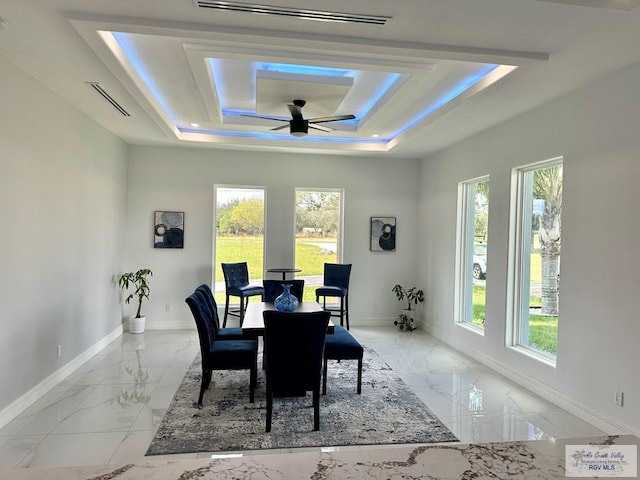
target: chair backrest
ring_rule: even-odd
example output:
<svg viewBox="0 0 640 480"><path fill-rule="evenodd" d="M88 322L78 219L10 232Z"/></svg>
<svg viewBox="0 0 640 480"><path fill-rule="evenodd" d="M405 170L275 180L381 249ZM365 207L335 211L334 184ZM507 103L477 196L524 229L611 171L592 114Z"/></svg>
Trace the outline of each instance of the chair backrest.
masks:
<svg viewBox="0 0 640 480"><path fill-rule="evenodd" d="M207 284L202 284L196 288L195 293L199 294L201 299L204 301L207 308L215 325L216 331L219 329L219 318L217 304L210 288Z"/></svg>
<svg viewBox="0 0 640 480"><path fill-rule="evenodd" d="M248 267L246 262L239 263L221 263L223 273L225 280L225 285L227 289L235 287L240 287L248 285L249 283Z"/></svg>
<svg viewBox="0 0 640 480"><path fill-rule="evenodd" d="M324 275L323 284L326 286L333 286L348 289L352 264L342 264L324 263Z"/></svg>
<svg viewBox="0 0 640 480"><path fill-rule="evenodd" d="M203 308L201 301L197 297L196 292L185 299L185 301L188 305L192 313L197 327L203 361L206 355L210 350L212 345L215 340L215 332L212 328Z"/></svg>
<svg viewBox="0 0 640 480"><path fill-rule="evenodd" d="M265 324L264 347L267 387L275 394L286 395L295 392L312 390L319 387L321 378L324 347L330 315L329 311L324 311L309 313L289 313L274 311L264 311L263 315Z"/></svg>
<svg viewBox="0 0 640 480"><path fill-rule="evenodd" d="M305 281L302 279L297 280L263 280L264 293L263 302L273 303L278 296L283 293L283 289L282 285L287 284L291 284L290 292L297 297L300 302L302 302Z"/></svg>

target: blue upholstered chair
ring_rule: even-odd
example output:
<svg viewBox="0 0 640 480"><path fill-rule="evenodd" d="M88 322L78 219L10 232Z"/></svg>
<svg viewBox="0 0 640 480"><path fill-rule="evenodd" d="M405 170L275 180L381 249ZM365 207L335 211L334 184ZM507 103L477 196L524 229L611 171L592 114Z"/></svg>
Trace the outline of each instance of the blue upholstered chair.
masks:
<svg viewBox="0 0 640 480"><path fill-rule="evenodd" d="M322 305L324 310L331 312L331 316L340 316L340 325L344 326L343 320L346 318L346 328L349 329L349 309L348 304L350 275L352 264L340 264L324 263L324 274L323 285L317 288L316 293L316 301L319 302L319 298L323 296L323 301ZM339 308L326 308L326 297L331 297L340 298L340 303Z"/></svg>
<svg viewBox="0 0 640 480"><path fill-rule="evenodd" d="M240 263L222 263L221 265L225 281L226 294L225 309L223 323L223 327L226 327L227 319L229 315L236 316L240 318L240 327L242 325L247 304L250 296L263 296L264 290L261 286L251 285L249 283L248 267L245 261ZM230 310L229 305L230 296L235 296L240 298L240 305L238 310Z"/></svg>
<svg viewBox="0 0 640 480"><path fill-rule="evenodd" d="M335 326L333 335L327 335L325 343L323 378L323 395L326 395L327 383L327 374L328 360L336 360L339 362L342 360L358 360L357 387L357 393L361 395L362 371L362 363L364 350L362 346L347 330L340 326Z"/></svg>
<svg viewBox="0 0 640 480"><path fill-rule="evenodd" d="M283 293L283 284L291 284L290 293L297 297L300 303L302 301L305 281L301 279L297 280L271 280L265 279L263 282L264 293L263 300L264 302L273 303L278 296Z"/></svg>
<svg viewBox="0 0 640 480"><path fill-rule="evenodd" d="M298 313L288 313L273 311L263 312L265 326L264 345L266 384L266 432L271 432L273 397L306 396L306 391L312 391L314 414L314 430L319 430L319 401L325 339L330 318L330 312Z"/></svg>
<svg viewBox="0 0 640 480"><path fill-rule="evenodd" d="M221 340L241 340L246 339L242 329L234 327L220 328L217 304L209 286L205 284L201 284L194 292L202 302L204 311L208 314L210 319L212 322L211 326L216 329L216 335Z"/></svg>
<svg viewBox="0 0 640 480"><path fill-rule="evenodd" d="M256 340L234 340L220 341L216 336L216 330L212 327L200 301L196 297L195 293L185 299L193 315L197 328L200 342L202 366L202 381L197 405L202 405L204 392L210 385L213 370L250 370L250 402L254 403L254 394L257 381L257 356L258 348Z"/></svg>

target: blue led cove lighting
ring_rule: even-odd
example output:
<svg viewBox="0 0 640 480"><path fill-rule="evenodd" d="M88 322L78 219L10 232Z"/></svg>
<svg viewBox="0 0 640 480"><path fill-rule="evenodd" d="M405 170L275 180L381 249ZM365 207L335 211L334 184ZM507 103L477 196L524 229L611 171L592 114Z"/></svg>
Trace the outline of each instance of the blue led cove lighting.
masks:
<svg viewBox="0 0 640 480"><path fill-rule="evenodd" d="M134 48L127 38L127 34L119 32L111 32L113 36L120 46L129 61L144 83L170 119L175 123L175 116L154 82L152 76L145 70L143 63L136 53Z"/></svg>
<svg viewBox="0 0 640 480"><path fill-rule="evenodd" d="M495 64L490 64L466 78L438 99L424 111L406 124L393 134L392 137L395 137L407 131L432 114L439 110L451 101L475 85L486 76L500 66Z"/></svg>
<svg viewBox="0 0 640 480"><path fill-rule="evenodd" d="M175 124L175 116L154 81L152 76L145 68L127 34L120 32L111 32L140 78L178 130L183 133L190 133L241 138L251 138L269 140L290 140L286 135L267 132L255 132L212 130L180 127ZM384 138L371 138L361 139L344 137L308 135L304 137L298 137L295 141L310 142L356 144L385 144L409 130L428 117L468 90L500 66L492 64L485 66L459 83L439 98L425 110L390 135ZM357 71L335 68L290 64L263 62L250 62L254 79L257 70L262 70L296 74L334 76L338 77L357 76ZM357 115L357 119L348 121L354 123L366 116L403 75L399 73L390 73L380 88L363 107ZM245 114L254 115L254 111L224 108L224 86L221 78L217 73L221 67L220 59L208 59L223 114L236 116ZM251 91L254 96L252 100L255 104L255 87ZM282 117L282 121L289 121L289 117Z"/></svg>
<svg viewBox="0 0 640 480"><path fill-rule="evenodd" d="M318 75L340 77L354 76L356 72L350 70L337 68L303 65L265 62L253 62L256 71L260 70L278 72L295 74L314 75Z"/></svg>
<svg viewBox="0 0 640 480"><path fill-rule="evenodd" d="M290 141L294 138L298 142L342 143L347 144L385 144L388 140L378 138L376 139L362 139L342 137L331 137L307 135L303 137L291 137L285 134L279 134L264 132L227 131L215 130L208 130L193 128L181 128L177 129L182 133L189 133L220 136L224 137L251 138L269 140L279 140Z"/></svg>

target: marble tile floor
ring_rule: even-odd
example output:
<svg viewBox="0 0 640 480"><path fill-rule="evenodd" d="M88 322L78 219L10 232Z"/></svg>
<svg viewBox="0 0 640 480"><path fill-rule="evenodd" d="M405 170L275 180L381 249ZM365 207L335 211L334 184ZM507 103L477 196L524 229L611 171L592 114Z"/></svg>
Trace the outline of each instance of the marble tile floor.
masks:
<svg viewBox="0 0 640 480"><path fill-rule="evenodd" d="M141 460L176 390L199 348L196 330L154 330L138 335L125 333L73 373L0 431L0 466L41 467L68 465L120 465ZM352 333L364 344L373 348L402 377L405 382L453 432L462 443L571 438L601 435L605 433L526 390L421 331L401 332L392 327L352 327ZM169 457L173 459L206 458L208 454L189 454ZM256 451L249 454L285 453L289 451ZM296 452L314 451L318 449L297 449ZM364 449L373 447L346 447Z"/></svg>

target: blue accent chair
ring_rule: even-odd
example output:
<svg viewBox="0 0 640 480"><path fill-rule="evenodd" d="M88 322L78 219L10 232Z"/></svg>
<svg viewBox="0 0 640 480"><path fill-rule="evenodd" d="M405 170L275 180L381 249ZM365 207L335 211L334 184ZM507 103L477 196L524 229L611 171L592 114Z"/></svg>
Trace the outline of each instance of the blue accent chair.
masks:
<svg viewBox="0 0 640 480"><path fill-rule="evenodd" d="M215 328L217 337L221 340L240 340L247 339L243 332L242 328L232 327L220 328L217 304L209 286L205 284L201 284L194 292L202 302L204 311L208 314L212 322L211 326Z"/></svg>
<svg viewBox="0 0 640 480"><path fill-rule="evenodd" d="M349 329L349 309L348 305L349 291L349 283L352 264L340 264L324 263L324 274L323 285L317 288L316 293L316 302L320 303L318 298L323 297L323 310L331 312L331 316L340 316L340 325L344 326L343 320L346 319L346 328ZM326 297L335 297L340 298L340 304L339 308L326 308Z"/></svg>
<svg viewBox="0 0 640 480"><path fill-rule="evenodd" d="M262 297L264 293L263 287L249 284L248 266L246 262L238 263L222 263L221 265L225 281L226 294L225 309L223 323L223 327L226 327L228 315L237 316L240 320L240 326L242 326L247 305L250 296L258 296ZM235 296L240 298L240 306L238 310L230 310L229 305L230 296Z"/></svg>
<svg viewBox="0 0 640 480"><path fill-rule="evenodd" d="M358 360L357 389L357 393L361 395L362 373L362 366L364 349L360 343L352 336L350 332L340 326L335 326L334 334L326 336L325 346L323 376L323 395L326 395L327 383L327 366L328 360L336 360L339 362L342 360Z"/></svg>
<svg viewBox="0 0 640 480"><path fill-rule="evenodd" d="M185 300L189 307L196 323L200 343L202 366L202 381L197 405L202 405L204 391L209 388L213 370L250 370L250 402L254 403L254 394L257 381L257 358L258 346L256 340L235 340L221 341L217 338L215 329L211 325L196 295L192 294Z"/></svg>
<svg viewBox="0 0 640 480"><path fill-rule="evenodd" d="M283 293L283 284L291 284L290 292L302 303L305 281L301 279L297 280L273 280L265 279L263 282L264 293L263 300L264 302L273 303L276 298Z"/></svg>
<svg viewBox="0 0 640 480"><path fill-rule="evenodd" d="M264 345L266 384L266 433L271 431L273 403L274 397L305 396L307 391L312 391L314 415L314 430L319 430L320 387L322 374L323 354L330 316L329 312L298 313L294 312L290 313L274 311L264 311L263 315L265 326Z"/></svg>

